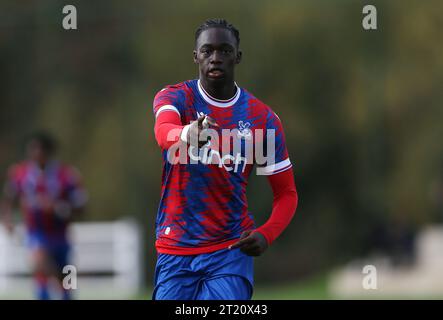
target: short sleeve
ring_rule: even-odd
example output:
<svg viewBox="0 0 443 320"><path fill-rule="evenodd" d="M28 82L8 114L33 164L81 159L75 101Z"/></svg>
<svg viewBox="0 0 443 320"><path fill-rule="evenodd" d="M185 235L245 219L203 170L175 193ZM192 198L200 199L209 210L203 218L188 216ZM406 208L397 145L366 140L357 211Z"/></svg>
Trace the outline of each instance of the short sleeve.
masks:
<svg viewBox="0 0 443 320"><path fill-rule="evenodd" d="M153 102L153 112L156 119L160 113L166 111L171 111L175 112L180 116L184 115L183 109L185 98L185 93L183 89L182 89L180 85L176 85L172 86L168 86L159 91L156 95Z"/></svg>
<svg viewBox="0 0 443 320"><path fill-rule="evenodd" d="M266 163L258 164L257 171L257 175L272 175L286 170L292 167L292 164L289 158L285 138L283 127L280 119L270 108L267 113L265 138L264 148Z"/></svg>

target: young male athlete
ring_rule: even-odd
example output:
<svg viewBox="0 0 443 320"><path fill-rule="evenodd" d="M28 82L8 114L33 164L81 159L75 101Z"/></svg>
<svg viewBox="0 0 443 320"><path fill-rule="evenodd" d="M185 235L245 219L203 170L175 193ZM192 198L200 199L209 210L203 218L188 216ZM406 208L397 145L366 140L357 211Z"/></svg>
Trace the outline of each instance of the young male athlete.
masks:
<svg viewBox="0 0 443 320"><path fill-rule="evenodd" d="M187 81L164 88L155 96L153 107L155 118L155 136L163 154L163 168L161 198L156 221L156 247L158 252L153 299L251 299L253 286L253 256L260 256L285 229L294 215L298 201L291 163L288 156L281 121L270 108L247 91L239 87L234 80L234 68L241 60L242 54L239 48L239 31L223 19L211 19L204 22L196 31L194 61L199 66L199 79ZM255 164L258 174L266 175L274 193L273 208L269 220L263 225L256 228L251 214L248 210L246 195L247 181ZM256 142L265 144L264 149L268 160L263 162L255 156L252 160L246 156L246 142L254 140L261 129L265 138L257 138ZM227 144L211 135L209 140L203 133L210 131L220 133L232 132ZM240 148L236 152L225 153L223 147L232 147L235 138L240 140ZM183 150L186 154L183 162Z"/></svg>
<svg viewBox="0 0 443 320"><path fill-rule="evenodd" d="M81 185L80 176L76 169L61 163L54 158L56 145L54 139L48 133L35 133L27 140L26 147L27 159L10 167L4 189L4 195L1 208L4 215L6 227L12 232L14 227L12 221L12 208L17 202L23 214L26 227L28 244L31 251L37 298L46 300L51 298L50 293L49 281L52 276L58 280L57 284L61 298L70 300L70 291L63 288L62 284L63 272L63 267L68 264L68 255L70 246L67 236L67 227L73 215L82 210L86 202L86 194Z"/></svg>

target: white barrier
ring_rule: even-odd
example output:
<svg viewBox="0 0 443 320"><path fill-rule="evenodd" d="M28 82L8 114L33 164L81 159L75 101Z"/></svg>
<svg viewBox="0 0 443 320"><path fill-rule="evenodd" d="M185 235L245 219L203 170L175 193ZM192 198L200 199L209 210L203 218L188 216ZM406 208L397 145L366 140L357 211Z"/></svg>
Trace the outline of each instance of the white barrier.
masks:
<svg viewBox="0 0 443 320"><path fill-rule="evenodd" d="M140 232L136 223L129 221L118 221L114 222L86 223L74 223L70 226L69 233L72 245L70 264L75 266L77 273L77 289L73 291L74 298L85 299L118 299L133 298L138 294L142 282L141 261L141 245ZM25 240L25 234L23 226L18 226L13 235L9 235L4 228L0 225L0 298L13 299L18 298L29 299L33 298L33 286L29 256L29 252L26 247Z"/></svg>

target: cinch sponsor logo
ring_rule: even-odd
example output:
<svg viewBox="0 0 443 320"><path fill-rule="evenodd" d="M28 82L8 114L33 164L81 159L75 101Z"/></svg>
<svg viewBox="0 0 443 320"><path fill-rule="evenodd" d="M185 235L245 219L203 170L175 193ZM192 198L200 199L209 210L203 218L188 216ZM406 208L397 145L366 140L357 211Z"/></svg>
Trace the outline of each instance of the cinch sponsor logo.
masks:
<svg viewBox="0 0 443 320"><path fill-rule="evenodd" d="M215 164L229 172L244 172L247 164L255 164L259 166L267 166L275 164L275 129L262 129L250 130L250 122L239 121L239 129L222 129L221 134L217 131L213 129L206 129L201 131L198 137L191 137L189 144L179 141L172 145L168 150L167 159L170 164ZM181 129L172 129L168 134L168 141L177 141L181 133ZM198 149L198 141L206 141L209 139L208 143Z"/></svg>
<svg viewBox="0 0 443 320"><path fill-rule="evenodd" d="M230 154L226 154L223 156L216 150L212 150L209 146L198 149L197 147L189 146L188 150L188 154L191 160L195 163L199 162L206 165L211 164L218 164L219 168L223 168L227 171L239 172L239 165L243 164L242 165L241 172L244 172L247 162L247 158L241 156L241 153L237 153L235 157Z"/></svg>

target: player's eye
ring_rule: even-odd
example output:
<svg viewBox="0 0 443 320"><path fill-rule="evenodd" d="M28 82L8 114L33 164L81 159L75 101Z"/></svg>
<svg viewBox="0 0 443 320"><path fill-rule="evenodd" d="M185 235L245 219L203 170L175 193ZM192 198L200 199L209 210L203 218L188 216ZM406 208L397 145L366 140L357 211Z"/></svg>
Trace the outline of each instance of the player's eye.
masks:
<svg viewBox="0 0 443 320"><path fill-rule="evenodd" d="M202 48L204 49L201 49L201 53L205 55L206 55L210 54L210 50L206 48Z"/></svg>

